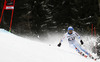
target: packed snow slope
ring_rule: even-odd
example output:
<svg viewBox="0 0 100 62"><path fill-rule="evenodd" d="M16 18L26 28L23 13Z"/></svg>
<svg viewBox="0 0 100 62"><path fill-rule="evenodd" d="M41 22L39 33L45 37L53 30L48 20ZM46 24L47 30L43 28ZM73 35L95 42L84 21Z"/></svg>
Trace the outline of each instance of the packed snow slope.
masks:
<svg viewBox="0 0 100 62"><path fill-rule="evenodd" d="M61 47L61 48L58 47L53 45L49 45L45 43L43 43L36 41L31 40L21 37L18 36L8 32L6 30L2 29L0 29L0 62L95 62L94 60L85 58L81 56L74 50L68 46L64 47L66 48Z"/></svg>

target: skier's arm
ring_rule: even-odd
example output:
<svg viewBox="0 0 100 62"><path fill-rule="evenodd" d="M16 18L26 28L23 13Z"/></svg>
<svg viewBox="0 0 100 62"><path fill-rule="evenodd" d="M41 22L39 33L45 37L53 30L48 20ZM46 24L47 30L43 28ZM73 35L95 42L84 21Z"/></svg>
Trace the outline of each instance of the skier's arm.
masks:
<svg viewBox="0 0 100 62"><path fill-rule="evenodd" d="M75 36L79 39L81 40L81 38L79 34L74 31L75 32Z"/></svg>
<svg viewBox="0 0 100 62"><path fill-rule="evenodd" d="M59 48L61 45L61 44L65 38L67 36L64 35L62 39L60 41L58 45Z"/></svg>
<svg viewBox="0 0 100 62"><path fill-rule="evenodd" d="M60 47L62 42L64 41L62 40L61 39L58 45L58 47Z"/></svg>
<svg viewBox="0 0 100 62"><path fill-rule="evenodd" d="M80 39L80 42L82 46L84 43L81 38L79 34L75 32L77 38Z"/></svg>

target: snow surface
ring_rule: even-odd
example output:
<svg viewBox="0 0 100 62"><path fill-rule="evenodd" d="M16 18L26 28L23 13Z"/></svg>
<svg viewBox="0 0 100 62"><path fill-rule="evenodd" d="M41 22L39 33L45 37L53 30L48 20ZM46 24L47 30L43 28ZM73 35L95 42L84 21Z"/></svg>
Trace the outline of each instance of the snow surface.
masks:
<svg viewBox="0 0 100 62"><path fill-rule="evenodd" d="M50 43L49 45L45 43L36 41L37 40L31 40L15 35L6 31L7 30L1 29L0 30L0 62L96 62L93 60L88 58L88 59L81 56L74 50L67 45L65 46L61 45L63 46L59 48L59 46L58 48L56 44L51 45Z"/></svg>

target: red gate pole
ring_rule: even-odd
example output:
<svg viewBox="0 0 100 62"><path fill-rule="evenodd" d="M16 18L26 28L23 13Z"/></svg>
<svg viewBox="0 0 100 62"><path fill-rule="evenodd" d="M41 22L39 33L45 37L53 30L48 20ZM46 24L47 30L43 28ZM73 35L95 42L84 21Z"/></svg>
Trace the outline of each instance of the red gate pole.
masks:
<svg viewBox="0 0 100 62"><path fill-rule="evenodd" d="M94 34L96 38L96 28L94 26Z"/></svg>
<svg viewBox="0 0 100 62"><path fill-rule="evenodd" d="M92 25L91 32L91 36L93 36L93 23Z"/></svg>
<svg viewBox="0 0 100 62"><path fill-rule="evenodd" d="M14 11L14 9L12 9L12 12L10 24L9 32L11 32L12 23ZM13 1L13 8L15 5L15 0L10 0Z"/></svg>
<svg viewBox="0 0 100 62"><path fill-rule="evenodd" d="M6 2L7 4L6 0L4 1L4 5L2 11L0 21L0 25L2 20L2 19L5 7L6 7Z"/></svg>
<svg viewBox="0 0 100 62"><path fill-rule="evenodd" d="M12 10L11 20L10 23L10 27L9 32L11 32L12 23L13 17L14 10Z"/></svg>
<svg viewBox="0 0 100 62"><path fill-rule="evenodd" d="M94 26L94 35L96 38L96 28ZM98 45L97 41L95 47L95 51L97 54L97 43Z"/></svg>
<svg viewBox="0 0 100 62"><path fill-rule="evenodd" d="M2 20L4 9L4 8L3 8L0 20L0 25Z"/></svg>

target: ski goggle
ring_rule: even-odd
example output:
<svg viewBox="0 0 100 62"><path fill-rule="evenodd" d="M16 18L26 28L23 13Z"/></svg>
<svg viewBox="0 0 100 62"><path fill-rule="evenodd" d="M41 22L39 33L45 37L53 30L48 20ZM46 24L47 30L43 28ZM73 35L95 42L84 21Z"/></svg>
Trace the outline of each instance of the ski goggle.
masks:
<svg viewBox="0 0 100 62"><path fill-rule="evenodd" d="M73 32L73 30L69 30L68 32Z"/></svg>

